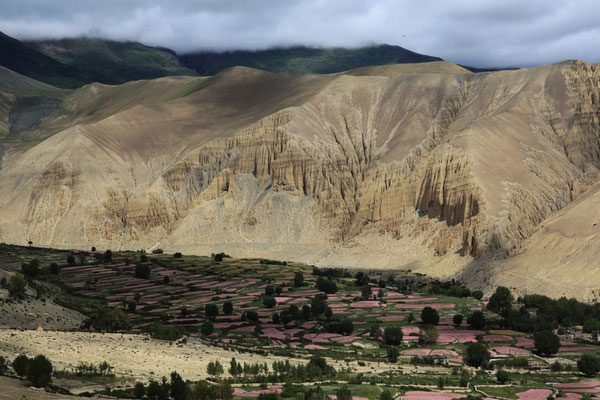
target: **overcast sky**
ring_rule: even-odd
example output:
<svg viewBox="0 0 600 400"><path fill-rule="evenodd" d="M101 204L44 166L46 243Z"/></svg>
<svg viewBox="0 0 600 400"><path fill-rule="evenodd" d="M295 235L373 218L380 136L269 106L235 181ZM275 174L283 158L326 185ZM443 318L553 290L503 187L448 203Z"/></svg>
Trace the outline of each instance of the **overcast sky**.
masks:
<svg viewBox="0 0 600 400"><path fill-rule="evenodd" d="M135 40L145 44L166 46L182 53L196 50L261 49L275 46L298 45L355 47L373 43L387 43L401 46L417 52L440 57L452 62L482 67L530 66L577 58L592 62L600 61L600 0L300 0L2 0L0 19L0 30L19 39L56 38L84 35L121 40Z"/></svg>

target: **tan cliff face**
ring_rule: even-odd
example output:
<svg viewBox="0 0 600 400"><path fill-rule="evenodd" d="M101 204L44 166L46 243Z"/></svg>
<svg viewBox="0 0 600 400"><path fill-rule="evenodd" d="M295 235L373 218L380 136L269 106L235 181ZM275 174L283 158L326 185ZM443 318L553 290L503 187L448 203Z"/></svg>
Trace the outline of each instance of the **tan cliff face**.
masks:
<svg viewBox="0 0 600 400"><path fill-rule="evenodd" d="M525 290L530 280L550 279L543 274L497 274L505 268L520 269L512 263L517 259L532 260L531 248L546 240L541 226L577 204L579 212L594 202L576 203L595 186L600 159L600 67L572 61L532 69L474 74L446 62L366 68L333 75L280 75L236 67L210 78L167 78L110 86L94 84L62 94L60 106L29 130L6 136L0 172L0 237L1 241L67 247L150 248L205 254L222 250L237 255L300 260L321 265L373 268L410 269L446 278L455 277L481 288L503 283ZM0 105L0 129L16 118L10 111L21 87L4 84ZM600 294L600 282L590 279L579 282L565 293L588 299ZM545 247L548 264L552 264L553 247ZM583 242L600 233L595 224ZM589 247L577 258L593 257ZM561 266L548 265L555 272Z"/></svg>

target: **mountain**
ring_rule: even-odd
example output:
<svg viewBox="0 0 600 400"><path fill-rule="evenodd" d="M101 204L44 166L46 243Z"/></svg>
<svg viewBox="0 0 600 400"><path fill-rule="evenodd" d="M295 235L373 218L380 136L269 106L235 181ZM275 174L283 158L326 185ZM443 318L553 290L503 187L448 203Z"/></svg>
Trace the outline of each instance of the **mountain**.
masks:
<svg viewBox="0 0 600 400"><path fill-rule="evenodd" d="M213 75L233 66L245 66L273 72L290 73L332 73L367 66L402 63L411 63L437 61L441 59L415 53L397 46L383 45L352 49L295 47L253 51L205 52L179 55L167 48L146 46L136 42L120 42L94 38L71 38L56 40L41 40L22 42L0 32L0 65L34 79L61 88L78 88L88 83L119 84L136 80L183 75Z"/></svg>
<svg viewBox="0 0 600 400"><path fill-rule="evenodd" d="M187 67L194 70L201 75L213 75L227 68L235 66L243 66L278 73L304 74L308 73L325 74L340 72L361 67L390 64L431 62L436 61L442 61L442 59L416 53L398 46L384 45L372 46L352 49L340 48L314 48L301 46L253 51L201 52L179 55L180 62Z"/></svg>
<svg viewBox="0 0 600 400"><path fill-rule="evenodd" d="M443 278L455 278L481 289L505 284L519 293L529 290L553 296L565 295L590 300L598 298L600 285L597 260L600 238L598 205L600 156L600 67L575 60L529 69L474 74L448 62L374 66L329 75L271 73L243 67L230 68L211 77L168 77L110 86L94 83L72 91L53 88L6 69L0 69L2 145L4 152L0 174L0 241L62 247L143 248L206 254L223 251L234 256L253 256L302 261L317 265L377 269L406 269ZM53 108L31 113L24 122L14 110L19 98L32 98L37 105L53 97Z"/></svg>

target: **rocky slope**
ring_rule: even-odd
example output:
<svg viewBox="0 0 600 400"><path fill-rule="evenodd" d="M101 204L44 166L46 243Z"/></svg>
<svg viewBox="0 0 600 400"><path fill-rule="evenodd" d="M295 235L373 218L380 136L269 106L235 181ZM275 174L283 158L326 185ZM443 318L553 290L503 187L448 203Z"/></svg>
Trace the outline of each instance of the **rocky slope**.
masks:
<svg viewBox="0 0 600 400"><path fill-rule="evenodd" d="M600 66L570 61L531 69L474 74L450 63L440 62L365 68L332 75L279 75L236 66L210 78L171 77L112 86L93 84L62 95L59 106L30 127L3 139L4 154L0 176L0 240L15 243L27 242L63 247L159 248L197 253L226 252L349 267L410 269L443 277L458 277L480 288L501 282L524 289L535 279L541 290L557 296L544 281L564 277L567 294L589 299L597 295L596 282L577 279L551 255L566 252L562 243L541 247L536 240L547 244L545 220L576 234L581 248L572 264L592 274L598 266L591 261L598 246L586 246L600 231L596 225L587 227L585 237L559 218L570 220L570 209L582 216L595 205L588 187L596 182L600 160ZM498 271L525 269L516 260L535 257L539 250L553 263L556 274L509 275ZM6 102L4 123L10 132L11 104ZM3 95L18 96L18 89L5 90ZM547 264L537 264L536 270L543 271Z"/></svg>

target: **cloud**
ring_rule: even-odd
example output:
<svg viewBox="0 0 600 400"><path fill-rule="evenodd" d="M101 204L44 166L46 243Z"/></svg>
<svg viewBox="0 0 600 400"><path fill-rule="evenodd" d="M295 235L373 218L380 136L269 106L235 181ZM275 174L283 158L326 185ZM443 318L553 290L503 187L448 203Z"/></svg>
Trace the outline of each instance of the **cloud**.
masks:
<svg viewBox="0 0 600 400"><path fill-rule="evenodd" d="M550 1L546 0L437 0L373 0L173 0L169 1L151 0L3 0L3 11L0 17L0 30L21 39L56 38L86 35L118 40L134 40L146 44L170 47L181 53L203 50L260 49L276 46L298 45L355 47L373 43L385 43L399 45L418 52L441 57L452 62L482 67L499 66L531 66L575 58L593 62L600 61L600 25L596 22L600 11L600 2L593 0Z"/></svg>

